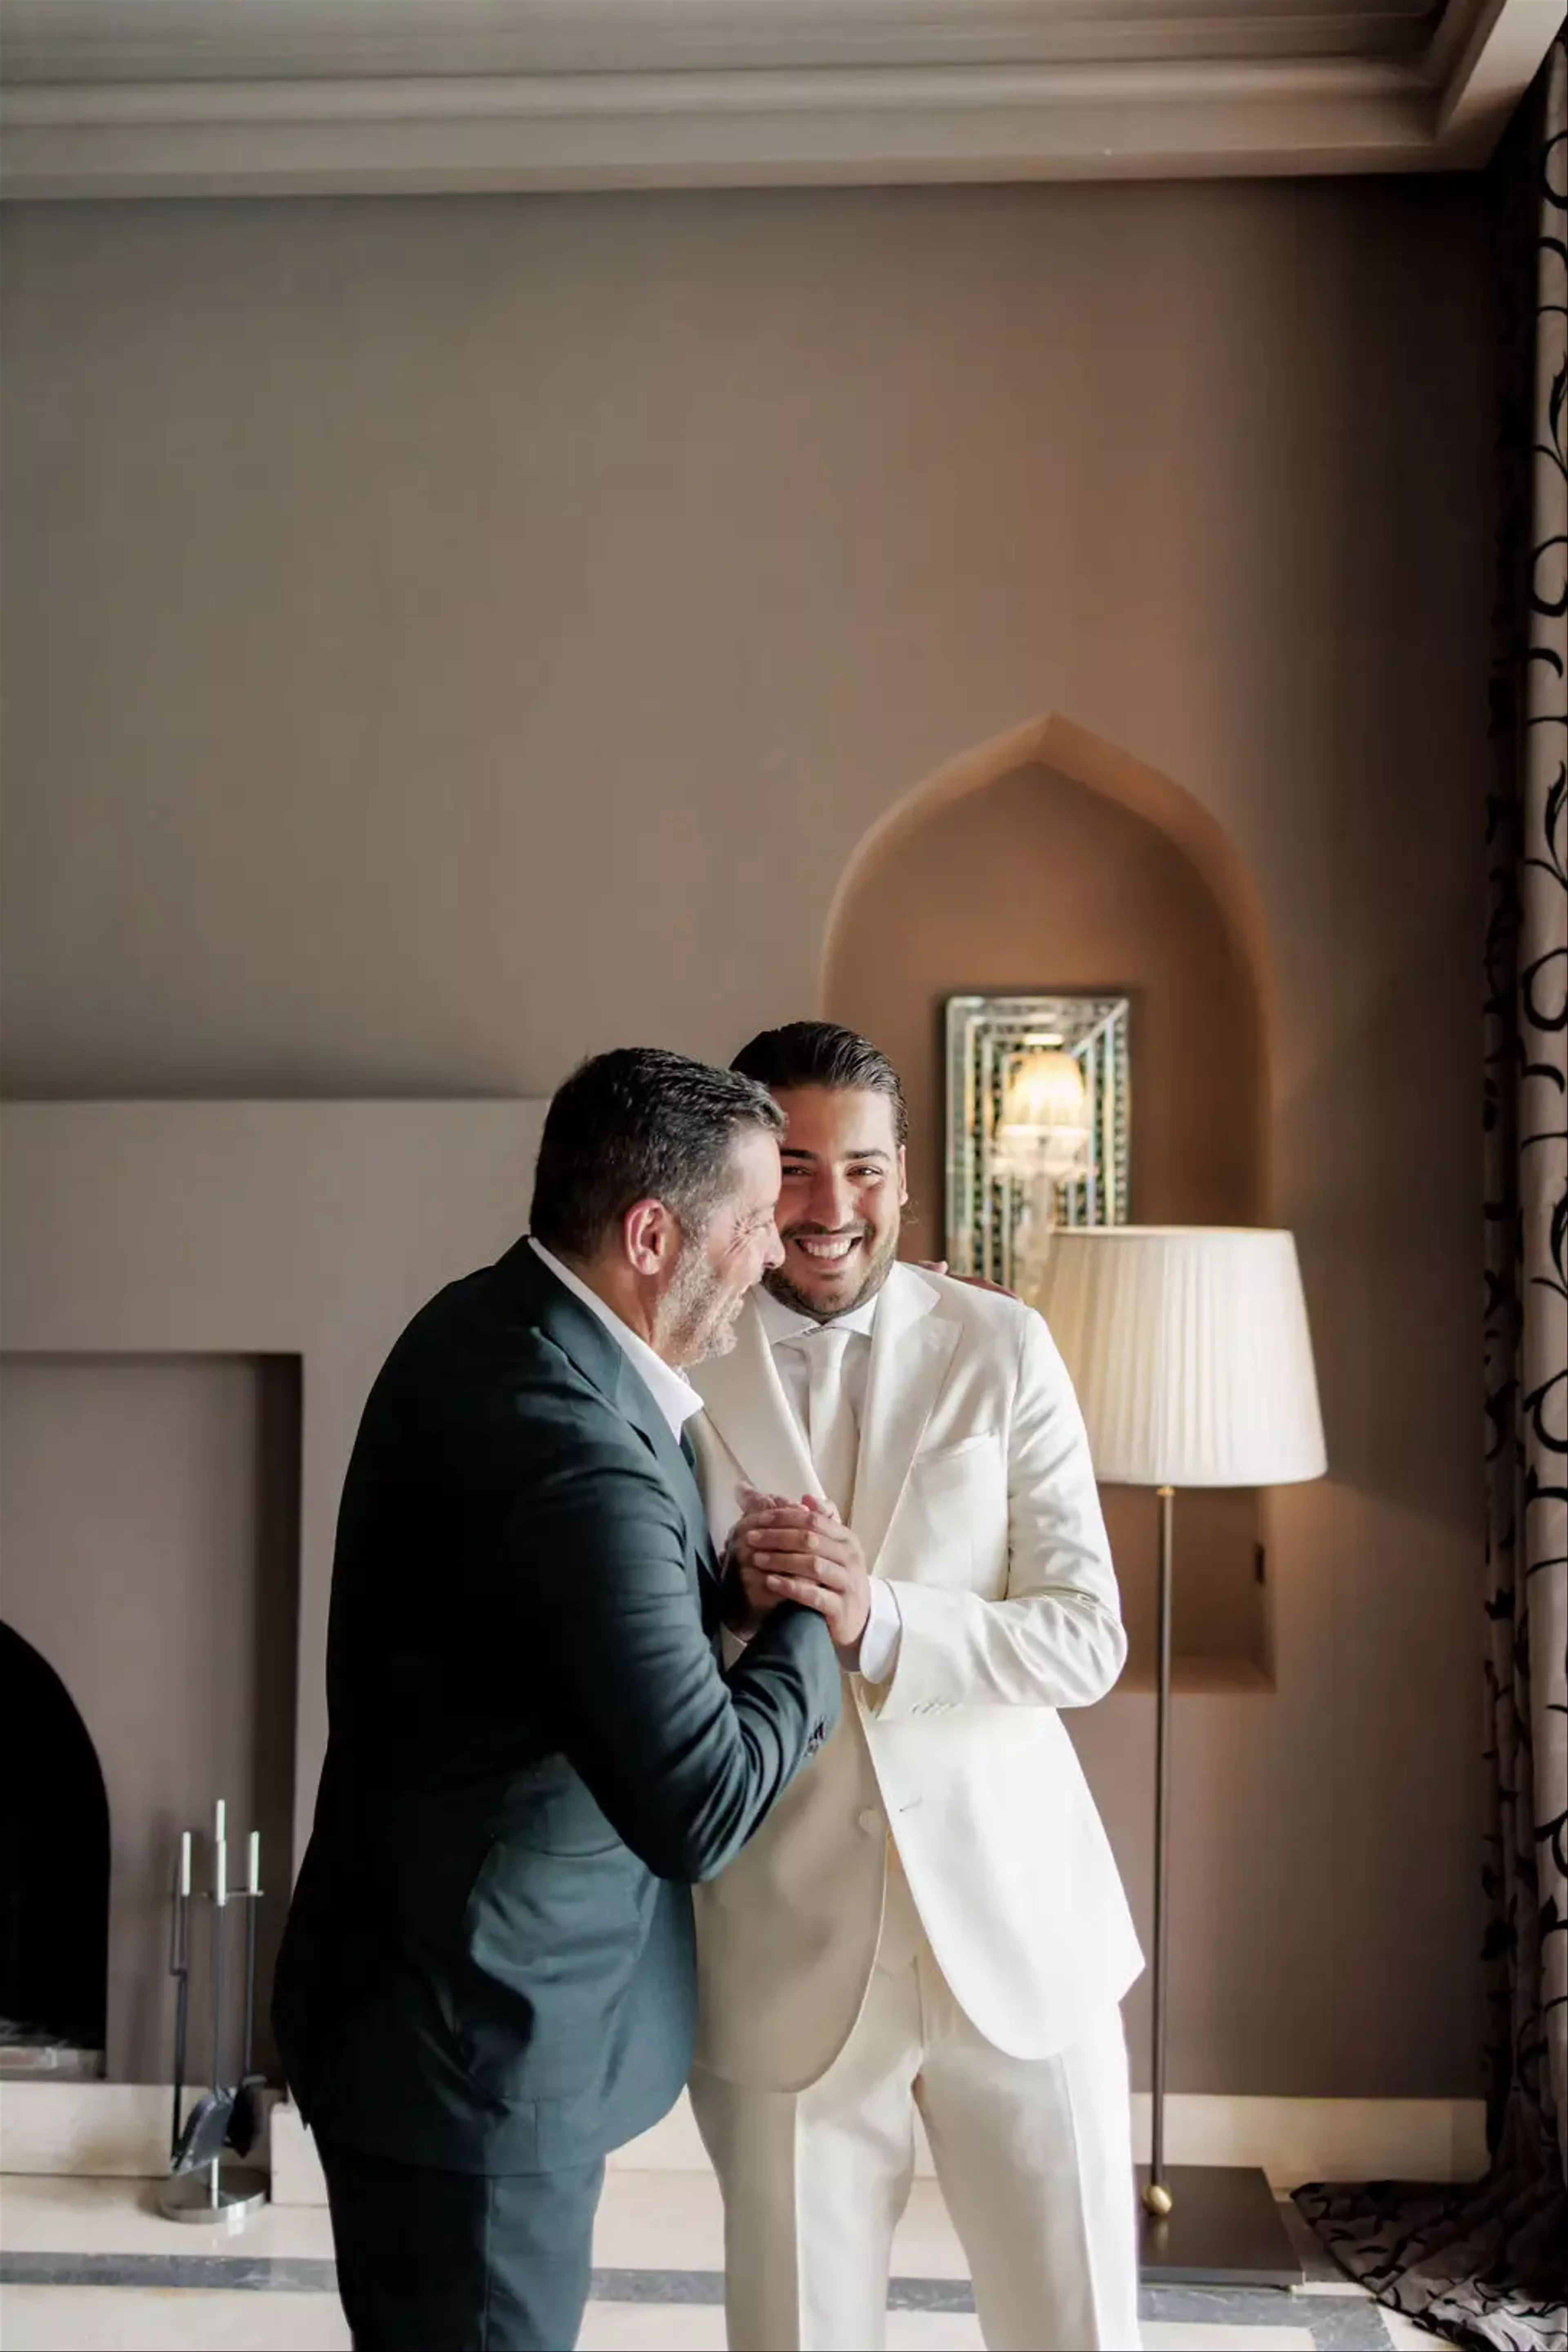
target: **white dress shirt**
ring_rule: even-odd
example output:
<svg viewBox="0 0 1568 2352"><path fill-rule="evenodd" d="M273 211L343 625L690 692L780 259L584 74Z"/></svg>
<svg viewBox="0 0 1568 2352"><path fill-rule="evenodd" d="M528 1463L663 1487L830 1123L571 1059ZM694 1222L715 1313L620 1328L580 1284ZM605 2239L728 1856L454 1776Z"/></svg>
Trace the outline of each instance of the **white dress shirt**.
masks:
<svg viewBox="0 0 1568 2352"><path fill-rule="evenodd" d="M650 1391L671 1433L679 1444L687 1421L702 1409L702 1398L680 1371L666 1363L596 1293L531 1235L529 1245L551 1272L607 1329Z"/></svg>
<svg viewBox="0 0 1568 2352"><path fill-rule="evenodd" d="M844 1350L838 1409L851 1417L853 1432L852 1457L857 1451L864 1413L873 1331L880 1294L826 1325L784 1305L764 1289L756 1293L759 1314L784 1392L810 1454L810 1349L816 1338L828 1332L849 1335ZM892 1674L899 1653L901 1622L896 1595L889 1583L873 1576L870 1584L870 1612L860 1643L858 1671L870 1682L882 1683Z"/></svg>

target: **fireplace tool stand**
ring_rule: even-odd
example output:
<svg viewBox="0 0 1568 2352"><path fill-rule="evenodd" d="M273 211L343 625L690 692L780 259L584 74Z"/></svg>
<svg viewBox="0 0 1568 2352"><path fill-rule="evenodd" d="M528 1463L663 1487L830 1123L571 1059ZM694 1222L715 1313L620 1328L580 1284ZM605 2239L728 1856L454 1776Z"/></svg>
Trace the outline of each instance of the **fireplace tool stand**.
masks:
<svg viewBox="0 0 1568 2352"><path fill-rule="evenodd" d="M215 1808L210 1893L193 1893L193 1833L182 1832L174 1873L169 1969L176 1988L170 2174L159 2189L159 2208L169 2220L238 2231L266 2199L265 2176L236 2160L248 2151L259 2129L260 2078L252 2072L257 1906L261 1896L259 1832L250 1832L247 1886L229 1889L225 1801L220 1799ZM189 2023L192 1907L196 1901L208 1904L209 1987L211 2001L211 2087L199 2097L188 2116L183 2115ZM225 2084L223 2068L225 1959L231 1912L243 1905L245 1913L244 2050L239 2080Z"/></svg>

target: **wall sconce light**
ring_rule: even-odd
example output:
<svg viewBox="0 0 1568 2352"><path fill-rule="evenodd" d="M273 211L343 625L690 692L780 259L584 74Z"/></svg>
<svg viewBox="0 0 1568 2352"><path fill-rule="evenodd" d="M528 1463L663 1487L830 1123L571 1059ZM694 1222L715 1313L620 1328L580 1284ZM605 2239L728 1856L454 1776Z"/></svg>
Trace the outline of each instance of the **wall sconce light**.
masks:
<svg viewBox="0 0 1568 2352"><path fill-rule="evenodd" d="M1025 1192L1026 1203L1015 1237L1016 1272L1021 1295L1031 1299L1043 1277L1051 1233L1056 1223L1058 1186L1079 1180L1092 1162L1092 1137L1088 1086L1079 1057L1063 1049L1060 1037L1028 1038L1006 1081L994 1143L994 1166Z"/></svg>
<svg viewBox="0 0 1568 2352"><path fill-rule="evenodd" d="M1075 1055L1057 1046L1032 1048L1021 1055L1006 1085L1001 1118L994 1139L998 1169L1023 1182L1047 1177L1053 1184L1079 1177L1090 1162L1091 1140L1087 1085L1082 1066Z"/></svg>
<svg viewBox="0 0 1568 2352"><path fill-rule="evenodd" d="M955 995L946 1000L946 1255L955 1273L981 1276L1029 1297L1053 1230L1122 1224L1129 1214L1130 1141L1130 1003L1127 997L1060 992L1026 996Z"/></svg>

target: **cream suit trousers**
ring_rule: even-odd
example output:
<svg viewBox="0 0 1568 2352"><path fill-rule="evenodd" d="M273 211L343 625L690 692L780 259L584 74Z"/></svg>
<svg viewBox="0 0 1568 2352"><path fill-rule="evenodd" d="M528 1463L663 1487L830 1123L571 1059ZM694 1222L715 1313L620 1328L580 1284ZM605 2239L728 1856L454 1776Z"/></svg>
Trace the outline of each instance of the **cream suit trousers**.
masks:
<svg viewBox="0 0 1568 2352"><path fill-rule="evenodd" d="M1137 2243L1127 2058L1120 2010L1109 2000L1093 2031L1055 2058L1014 2060L982 2039L956 2005L933 1959L890 1849L886 1917L868 1996L848 2043L817 2083L796 2094L736 2084L699 2066L691 2079L692 2105L724 2191L728 2340L731 2352L882 2352L893 2232L910 2195L917 2108L925 2126L941 2186L969 2263L984 2343L994 2352L1137 2352Z"/></svg>

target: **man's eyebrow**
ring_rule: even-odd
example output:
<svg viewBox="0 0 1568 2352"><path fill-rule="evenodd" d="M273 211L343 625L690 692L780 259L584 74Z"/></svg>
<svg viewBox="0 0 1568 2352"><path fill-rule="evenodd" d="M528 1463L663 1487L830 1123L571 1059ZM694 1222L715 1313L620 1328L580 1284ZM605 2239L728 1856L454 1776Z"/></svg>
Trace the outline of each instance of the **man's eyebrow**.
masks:
<svg viewBox="0 0 1568 2352"><path fill-rule="evenodd" d="M885 1150L876 1147L850 1150L837 1156L841 1160L847 1161L876 1160L889 1164L891 1156ZM791 1147L786 1144L781 1147L781 1159L813 1160L821 1157L801 1147Z"/></svg>

